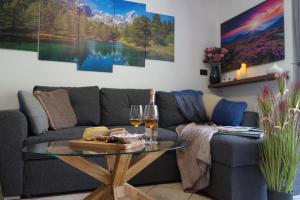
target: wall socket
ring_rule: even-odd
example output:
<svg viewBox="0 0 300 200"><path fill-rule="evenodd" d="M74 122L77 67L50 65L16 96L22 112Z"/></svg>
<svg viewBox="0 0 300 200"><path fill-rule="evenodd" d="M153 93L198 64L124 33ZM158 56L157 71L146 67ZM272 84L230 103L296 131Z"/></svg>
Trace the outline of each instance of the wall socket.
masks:
<svg viewBox="0 0 300 200"><path fill-rule="evenodd" d="M200 75L207 76L208 74L208 70L204 69L200 69Z"/></svg>

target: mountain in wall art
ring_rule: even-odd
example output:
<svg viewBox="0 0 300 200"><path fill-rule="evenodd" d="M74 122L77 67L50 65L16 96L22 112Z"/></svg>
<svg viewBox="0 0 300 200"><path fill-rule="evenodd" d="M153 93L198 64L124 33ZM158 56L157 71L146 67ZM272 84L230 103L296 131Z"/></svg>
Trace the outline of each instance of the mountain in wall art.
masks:
<svg viewBox="0 0 300 200"><path fill-rule="evenodd" d="M284 0L266 0L266 1L229 20L221 24L221 46L230 50L232 56L222 68L223 71L228 71L238 69L242 63L247 63L248 66L253 66L281 60L285 58L284 31Z"/></svg>
<svg viewBox="0 0 300 200"><path fill-rule="evenodd" d="M113 49L114 41L113 43L114 37L113 30L114 22L113 24L114 16L114 0L80 0L78 7L79 17L79 57L77 69L84 71L90 71L113 72L113 63L114 53Z"/></svg>
<svg viewBox="0 0 300 200"><path fill-rule="evenodd" d="M113 72L113 65L122 66L128 66L145 67L145 59L153 59L165 61L174 61L174 17L146 12L146 5L144 4L121 0L14 0L9 0L5 1L0 1L0 48L7 49L34 51L38 51L38 58L41 60L77 63L77 70L84 71Z"/></svg>
<svg viewBox="0 0 300 200"><path fill-rule="evenodd" d="M114 25L114 36L115 34L114 43L114 64L119 65L125 65L141 67L145 66L146 40L145 30L146 28L146 5L127 1L119 0L115 0L114 3L115 8Z"/></svg>

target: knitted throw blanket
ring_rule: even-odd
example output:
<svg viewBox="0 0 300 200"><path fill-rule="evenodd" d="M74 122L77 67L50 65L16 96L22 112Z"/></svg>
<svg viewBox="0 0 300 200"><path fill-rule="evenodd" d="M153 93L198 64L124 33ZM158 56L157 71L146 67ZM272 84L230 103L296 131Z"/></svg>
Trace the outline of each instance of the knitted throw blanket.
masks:
<svg viewBox="0 0 300 200"><path fill-rule="evenodd" d="M219 131L215 126L203 125L198 125L194 123L191 123L187 125L179 125L176 129L179 139L190 141L191 145L183 149L177 150L177 161L181 175L182 183L184 190L190 192L195 192L207 187L209 185L210 179L211 155L210 146L210 142L213 135Z"/></svg>

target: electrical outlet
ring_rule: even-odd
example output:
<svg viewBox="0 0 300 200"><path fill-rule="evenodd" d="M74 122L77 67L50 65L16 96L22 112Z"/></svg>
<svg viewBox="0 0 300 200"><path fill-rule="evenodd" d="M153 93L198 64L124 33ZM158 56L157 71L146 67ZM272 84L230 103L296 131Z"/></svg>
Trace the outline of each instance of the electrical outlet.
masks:
<svg viewBox="0 0 300 200"><path fill-rule="evenodd" d="M204 69L200 69L200 75L207 76L208 74L208 70Z"/></svg>

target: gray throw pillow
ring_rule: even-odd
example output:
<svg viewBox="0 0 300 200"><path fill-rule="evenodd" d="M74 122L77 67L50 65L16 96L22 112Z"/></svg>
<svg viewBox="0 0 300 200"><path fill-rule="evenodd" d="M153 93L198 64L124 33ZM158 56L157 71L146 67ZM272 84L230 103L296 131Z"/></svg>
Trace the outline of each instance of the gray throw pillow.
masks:
<svg viewBox="0 0 300 200"><path fill-rule="evenodd" d="M30 130L31 128L31 133L35 135L39 135L47 131L48 131L49 125L47 116L43 108L37 99L29 92L23 91L19 91L18 94L20 109L27 117L29 122Z"/></svg>

